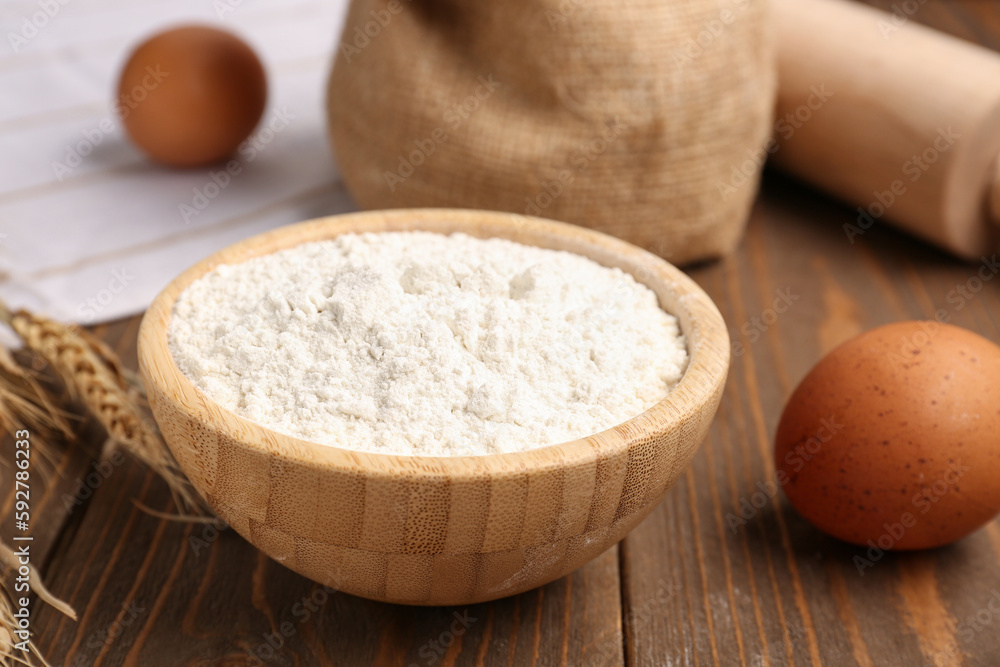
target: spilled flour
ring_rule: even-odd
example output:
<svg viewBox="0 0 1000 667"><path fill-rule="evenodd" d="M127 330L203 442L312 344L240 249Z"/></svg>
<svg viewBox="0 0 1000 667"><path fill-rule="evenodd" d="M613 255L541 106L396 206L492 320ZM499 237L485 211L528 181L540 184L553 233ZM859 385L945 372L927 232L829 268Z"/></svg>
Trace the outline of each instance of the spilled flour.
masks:
<svg viewBox="0 0 1000 667"><path fill-rule="evenodd" d="M190 285L178 298L170 325L170 348L181 370L206 395L238 414L280 432L324 444L373 452L428 456L479 455L525 450L593 434L633 417L663 398L680 379L688 359L676 319L659 308L654 293L627 274L574 254L531 247L504 240L418 232L341 235L334 240L308 243L236 265L220 266Z"/></svg>

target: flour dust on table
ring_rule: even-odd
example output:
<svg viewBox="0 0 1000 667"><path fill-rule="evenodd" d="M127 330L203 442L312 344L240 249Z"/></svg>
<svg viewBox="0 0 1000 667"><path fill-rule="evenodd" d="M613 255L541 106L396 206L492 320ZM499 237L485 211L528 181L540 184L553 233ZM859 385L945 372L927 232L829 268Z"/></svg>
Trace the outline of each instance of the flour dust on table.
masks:
<svg viewBox="0 0 1000 667"><path fill-rule="evenodd" d="M682 376L689 357L675 317L660 309L655 293L628 274L575 254L532 247L505 240L420 232L345 234L332 240L308 243L233 265L220 265L187 287L176 302L170 325L170 348L180 369L204 393L231 411L276 431L326 445L379 453L432 456L483 455L527 450L594 434L634 417L665 397Z"/></svg>

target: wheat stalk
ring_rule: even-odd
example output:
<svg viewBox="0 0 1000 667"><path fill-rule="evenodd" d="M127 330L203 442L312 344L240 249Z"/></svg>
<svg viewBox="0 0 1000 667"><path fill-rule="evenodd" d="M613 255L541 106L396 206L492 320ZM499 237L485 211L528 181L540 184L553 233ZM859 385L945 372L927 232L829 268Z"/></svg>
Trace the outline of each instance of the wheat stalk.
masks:
<svg viewBox="0 0 1000 667"><path fill-rule="evenodd" d="M142 393L136 386L137 382L127 375L115 354L102 342L78 327L64 324L24 311L11 312L0 304L0 320L6 321L29 349L46 360L66 386L71 396L81 401L106 430L110 438L119 443L148 466L166 482L180 511L203 515L207 509L177 465L154 424L144 413L137 398Z"/></svg>
<svg viewBox="0 0 1000 667"><path fill-rule="evenodd" d="M0 301L0 320L15 331L29 350L46 361L59 377L72 397L81 401L107 432L112 447L117 442L142 461L167 483L180 514L175 517L181 520L211 515L210 511L194 491L167 448L158 430L145 411L145 392L138 377L126 369L112 350L100 340L79 327L65 325L25 311L12 312ZM45 433L57 431L72 439L74 435L63 412L56 406L56 401L29 370L19 365L10 352L0 345L0 429L12 432L22 428ZM29 639L27 651L17 648L12 598L5 582L0 581L0 665L7 667L15 664L32 665L34 657L47 667L48 663ZM42 600L75 620L75 611L45 588L37 571L30 567L31 590ZM16 554L0 540L0 566L18 566ZM52 454L40 440L34 447L43 458L54 462Z"/></svg>
<svg viewBox="0 0 1000 667"><path fill-rule="evenodd" d="M37 657L46 667L50 667L32 642L28 644L29 650L25 651L16 647L17 642L14 633L17 627L14 615L11 596L5 585L0 584L0 665L6 667L21 664L32 667L31 655Z"/></svg>
<svg viewBox="0 0 1000 667"><path fill-rule="evenodd" d="M35 644L29 638L27 651L15 647L18 643L14 633L18 628L14 613L13 596L8 589L6 582L0 582L0 665L13 665L17 663L31 665L31 656L35 657L44 665L48 667L49 663L43 657ZM53 595L44 585L40 574L33 566L27 565L30 590L40 599L75 621L78 617L72 606ZM0 540L0 570L21 567L16 553Z"/></svg>
<svg viewBox="0 0 1000 667"><path fill-rule="evenodd" d="M32 371L19 365L10 352L0 345L0 432L5 431L12 433L20 429L25 429L45 436L35 444L34 448L44 465L39 468L43 475L47 475L54 469L57 457L49 443L59 434L66 440L72 440L74 436L65 412L55 406L49 395Z"/></svg>
<svg viewBox="0 0 1000 667"><path fill-rule="evenodd" d="M175 518L201 517L211 513L195 492L167 448L158 430L145 411L145 393L137 376L126 369L112 350L100 340L79 327L62 324L25 311L12 312L0 301L0 321L11 327L30 351L48 363L72 397L80 401L105 429L109 437L105 447L119 443L167 482L177 508L183 513ZM69 438L74 436L63 411L58 408L52 394L4 348L0 346L0 428L10 432L23 428L44 433L59 431ZM26 651L18 648L14 632L17 628L11 593L4 582L0 580L0 665L6 667L16 664L31 665L35 659L48 666L34 643L29 640ZM75 610L46 590L38 572L30 567L30 589L42 600L75 620ZM0 572L5 566L18 567L16 553L0 540ZM40 441L33 446L44 458L55 460Z"/></svg>
<svg viewBox="0 0 1000 667"><path fill-rule="evenodd" d="M30 588L40 599L75 621L77 617L75 610L67 603L62 601L48 590L44 585L40 574L34 566L27 564ZM21 567L18 556L15 551L0 540L0 567L13 569Z"/></svg>
<svg viewBox="0 0 1000 667"><path fill-rule="evenodd" d="M0 345L0 375L3 379L0 391L4 391L14 400L9 408L0 403L0 426L8 430L12 427L34 427L38 430L55 429L61 432L66 438L72 438L73 434L63 412L52 403L43 387L32 372L18 364L11 353Z"/></svg>

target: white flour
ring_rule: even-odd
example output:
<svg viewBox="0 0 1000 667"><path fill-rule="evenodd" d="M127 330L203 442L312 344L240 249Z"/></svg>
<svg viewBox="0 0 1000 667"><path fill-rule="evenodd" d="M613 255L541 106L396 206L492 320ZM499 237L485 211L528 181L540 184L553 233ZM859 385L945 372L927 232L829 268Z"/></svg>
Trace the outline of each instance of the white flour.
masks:
<svg viewBox="0 0 1000 667"><path fill-rule="evenodd" d="M663 398L683 374L688 356L675 318L659 309L654 293L627 274L574 254L535 248L503 240L418 232L343 235L331 241L308 243L236 265L220 266L189 286L178 299L170 325L170 347L181 370L207 395L236 413L275 430L315 442L364 451L412 455L478 455L525 450L590 435L633 417Z"/></svg>

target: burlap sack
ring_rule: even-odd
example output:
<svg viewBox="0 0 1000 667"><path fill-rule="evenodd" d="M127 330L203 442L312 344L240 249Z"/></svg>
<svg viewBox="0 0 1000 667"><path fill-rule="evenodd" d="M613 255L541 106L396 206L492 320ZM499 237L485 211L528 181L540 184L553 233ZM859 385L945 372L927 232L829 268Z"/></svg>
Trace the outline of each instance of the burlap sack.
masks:
<svg viewBox="0 0 1000 667"><path fill-rule="evenodd" d="M728 253L738 243L754 193L770 130L775 81L764 0L352 0L328 89L329 132L346 186L362 208L446 206L503 210L569 221L607 232L648 248L679 264Z"/></svg>

